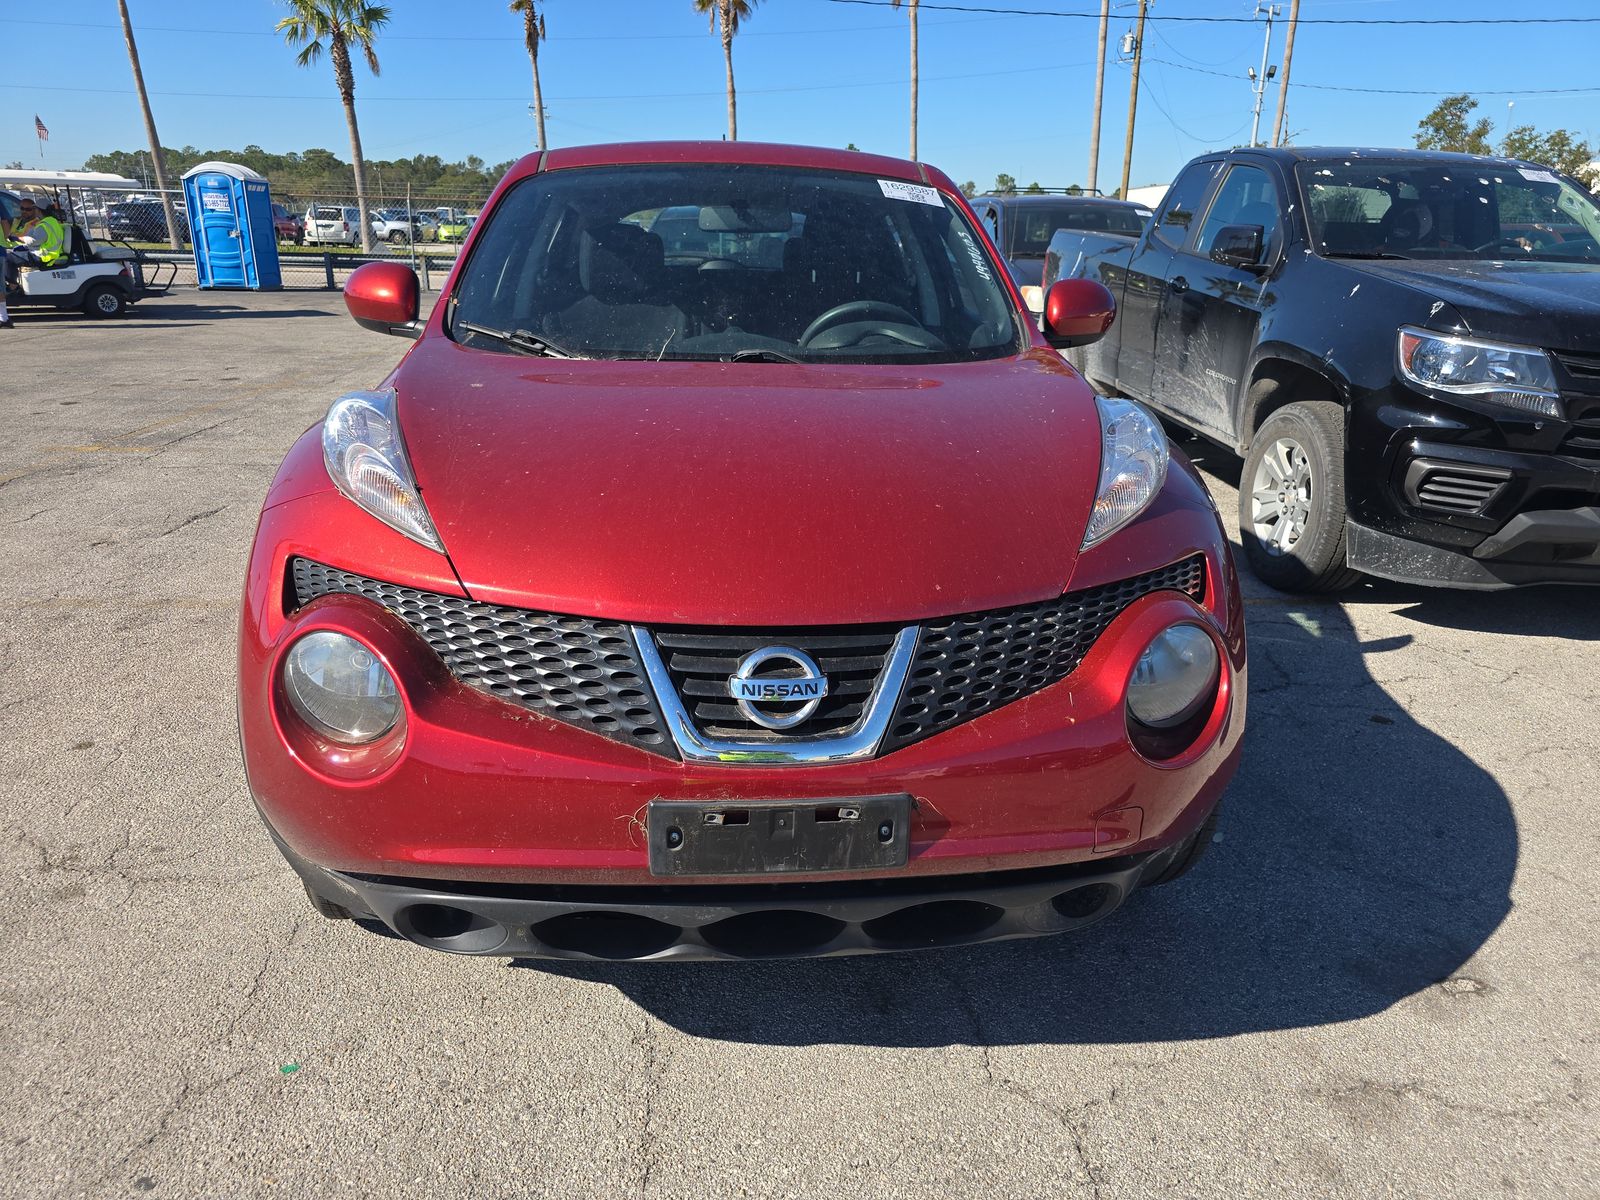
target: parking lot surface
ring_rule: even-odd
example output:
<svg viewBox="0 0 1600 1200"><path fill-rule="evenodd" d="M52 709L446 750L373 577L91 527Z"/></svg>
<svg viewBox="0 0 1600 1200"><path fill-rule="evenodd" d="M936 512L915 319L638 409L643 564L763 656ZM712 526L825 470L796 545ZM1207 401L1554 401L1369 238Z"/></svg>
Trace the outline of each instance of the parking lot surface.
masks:
<svg viewBox="0 0 1600 1200"><path fill-rule="evenodd" d="M1600 1196L1600 608L1595 591L1550 589L1480 596L1370 583L1334 602L1272 595L1247 579L1252 663L1246 755L1211 853L1192 875L1075 936L954 951L812 962L576 966L452 958L314 914L253 813L239 764L233 714L234 626L246 552L261 498L281 454L341 390L377 383L408 343L360 332L330 294L258 296L188 292L142 306L125 322L20 316L1 346L0 539L0 939L7 965L0 987L0 1195L20 1197L629 1197ZM1197 443L1184 443L1200 460L1231 528L1237 465Z"/></svg>

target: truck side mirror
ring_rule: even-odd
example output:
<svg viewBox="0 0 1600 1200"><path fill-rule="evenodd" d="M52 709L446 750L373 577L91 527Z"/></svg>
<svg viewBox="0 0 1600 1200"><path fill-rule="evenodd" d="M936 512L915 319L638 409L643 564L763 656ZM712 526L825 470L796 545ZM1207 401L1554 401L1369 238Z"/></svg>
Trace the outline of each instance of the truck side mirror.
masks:
<svg viewBox="0 0 1600 1200"><path fill-rule="evenodd" d="M357 323L370 330L414 339L420 336L423 326L419 320L420 286L416 273L408 266L393 262L373 262L357 268L346 281L344 295L347 310Z"/></svg>
<svg viewBox="0 0 1600 1200"><path fill-rule="evenodd" d="M1210 254L1212 260L1221 264L1259 274L1264 272L1265 267L1263 262L1265 250L1264 227L1257 225L1235 225L1223 227L1216 235Z"/></svg>
<svg viewBox="0 0 1600 1200"><path fill-rule="evenodd" d="M1053 347L1060 349L1089 344L1098 340L1109 330L1116 316L1116 302L1111 292L1098 281L1074 278L1056 281L1045 295L1041 330L1047 342Z"/></svg>

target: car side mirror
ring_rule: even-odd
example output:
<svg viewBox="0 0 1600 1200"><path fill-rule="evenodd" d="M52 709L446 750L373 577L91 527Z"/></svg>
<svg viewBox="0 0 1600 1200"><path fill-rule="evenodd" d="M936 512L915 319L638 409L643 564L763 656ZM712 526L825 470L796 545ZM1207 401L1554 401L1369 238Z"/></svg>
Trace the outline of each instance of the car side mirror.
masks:
<svg viewBox="0 0 1600 1200"><path fill-rule="evenodd" d="M375 331L414 339L420 336L423 326L419 319L420 285L416 273L408 266L393 262L374 262L358 267L347 279L344 290L345 305L353 319L363 327Z"/></svg>
<svg viewBox="0 0 1600 1200"><path fill-rule="evenodd" d="M1077 278L1056 281L1045 294L1041 330L1047 342L1053 347L1060 349L1084 345L1097 341L1109 330L1116 317L1116 302L1111 292L1097 281Z"/></svg>
<svg viewBox="0 0 1600 1200"><path fill-rule="evenodd" d="M1215 237L1209 258L1218 263L1259 274L1264 272L1265 238L1264 227L1257 225L1236 225L1223 227Z"/></svg>

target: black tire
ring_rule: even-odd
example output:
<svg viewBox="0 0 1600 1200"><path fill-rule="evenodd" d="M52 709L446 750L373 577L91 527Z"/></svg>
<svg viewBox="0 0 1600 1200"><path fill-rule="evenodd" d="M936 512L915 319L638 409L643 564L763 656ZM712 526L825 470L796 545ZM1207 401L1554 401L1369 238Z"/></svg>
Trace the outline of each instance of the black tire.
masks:
<svg viewBox="0 0 1600 1200"><path fill-rule="evenodd" d="M306 884L305 891L312 908L323 917L332 920L345 920L352 919L354 914L349 910L317 894Z"/></svg>
<svg viewBox="0 0 1600 1200"><path fill-rule="evenodd" d="M1173 882L1188 872L1198 863L1212 843L1220 812L1220 804L1214 807L1200 828L1181 845L1171 861L1161 872L1152 878L1145 880L1143 886L1148 887L1160 886Z"/></svg>
<svg viewBox="0 0 1600 1200"><path fill-rule="evenodd" d="M1239 531L1248 561L1257 578L1280 591L1325 594L1354 585L1361 575L1347 566L1345 530L1346 518L1343 411L1338 404L1325 401L1296 402L1275 411L1254 435L1239 483ZM1303 530L1290 542L1293 523L1283 514L1258 530L1254 496L1258 475L1266 485L1285 462L1304 475L1304 489L1286 488L1290 504L1303 514Z"/></svg>
<svg viewBox="0 0 1600 1200"><path fill-rule="evenodd" d="M109 319L119 317L125 314L127 307L127 296L120 288L109 284L101 284L91 287L85 294L82 307L84 314L97 319Z"/></svg>
<svg viewBox="0 0 1600 1200"><path fill-rule="evenodd" d="M404 245L408 240L406 234L401 230L392 230L388 236L388 240L391 245Z"/></svg>

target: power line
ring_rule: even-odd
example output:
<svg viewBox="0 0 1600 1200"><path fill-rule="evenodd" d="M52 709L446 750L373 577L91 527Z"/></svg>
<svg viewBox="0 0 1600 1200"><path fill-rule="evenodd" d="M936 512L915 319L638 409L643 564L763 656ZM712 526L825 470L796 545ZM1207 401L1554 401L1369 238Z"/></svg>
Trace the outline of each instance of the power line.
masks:
<svg viewBox="0 0 1600 1200"><path fill-rule="evenodd" d="M1300 25L1359 26L1479 26L1600 24L1600 16L1586 17L1438 18L1300 18ZM1029 9L934 2L930 0L921 0L920 9L925 10L1019 16L1098 20L1098 12L1087 12ZM1146 20L1193 24L1255 24L1256 17L1158 15L1150 13ZM875 7L891 7L894 0L826 0L831 3Z"/></svg>
<svg viewBox="0 0 1600 1200"><path fill-rule="evenodd" d="M561 103L644 100L693 99L725 96L725 91L719 90L646 94L616 93L552 97L552 101ZM338 100L337 94L265 94L153 91L149 95L177 98L201 98L329 102ZM888 80L819 84L788 87L739 89L742 95L803 93L858 88L906 86L908 78ZM527 103L527 96L407 96L361 95L361 103L386 101L441 103ZM1006 70L922 77L928 81L959 81L1025 74L1073 70L1090 65L1087 61ZM130 95L131 89L87 88L19 83L0 83L0 89L106 95Z"/></svg>
<svg viewBox="0 0 1600 1200"><path fill-rule="evenodd" d="M1514 89L1486 90L1467 87L1424 89L1365 88L1340 85L1325 85L1296 81L1293 88L1381 95L1396 95L1439 96L1465 94L1476 96L1518 96L1583 94L1600 92L1600 87L1594 86L1540 89ZM1145 61L1236 81L1241 77L1235 74L1149 57Z"/></svg>

